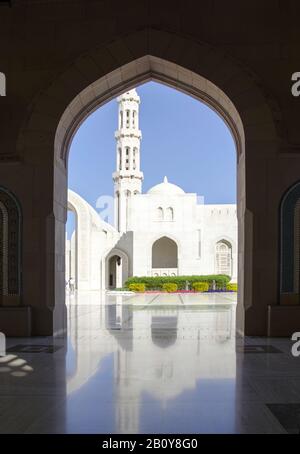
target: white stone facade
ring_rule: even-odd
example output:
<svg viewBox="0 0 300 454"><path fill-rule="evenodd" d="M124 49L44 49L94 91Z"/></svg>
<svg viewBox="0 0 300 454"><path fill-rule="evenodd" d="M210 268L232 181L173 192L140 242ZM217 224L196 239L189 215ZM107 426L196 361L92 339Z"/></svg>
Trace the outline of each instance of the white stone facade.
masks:
<svg viewBox="0 0 300 454"><path fill-rule="evenodd" d="M76 230L67 246L66 256L67 280L72 274L78 289L92 290L121 287L129 276L229 274L235 283L237 279L237 217L235 204L205 205L204 200L193 193L185 193L183 189L169 182L166 176L163 182L153 187L146 193L142 193L143 174L140 169L140 150L141 132L138 125L140 99L135 90L131 90L118 98L119 106L119 128L116 132L116 170L113 174L114 188L114 227L101 219L95 210L79 196L72 191L68 193L69 208L76 213Z"/></svg>

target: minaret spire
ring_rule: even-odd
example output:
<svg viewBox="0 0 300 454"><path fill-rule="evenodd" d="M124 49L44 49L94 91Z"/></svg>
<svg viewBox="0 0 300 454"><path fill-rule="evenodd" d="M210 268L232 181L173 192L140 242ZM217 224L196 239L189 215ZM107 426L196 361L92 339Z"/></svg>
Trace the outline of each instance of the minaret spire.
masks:
<svg viewBox="0 0 300 454"><path fill-rule="evenodd" d="M115 133L116 143L116 170L113 174L115 205L115 226L118 231L123 232L128 231L130 227L129 210L131 197L142 192L142 186L143 174L140 170L140 144L142 135L139 129L139 110L140 98L135 89L131 89L116 99L119 104L119 114L118 129Z"/></svg>

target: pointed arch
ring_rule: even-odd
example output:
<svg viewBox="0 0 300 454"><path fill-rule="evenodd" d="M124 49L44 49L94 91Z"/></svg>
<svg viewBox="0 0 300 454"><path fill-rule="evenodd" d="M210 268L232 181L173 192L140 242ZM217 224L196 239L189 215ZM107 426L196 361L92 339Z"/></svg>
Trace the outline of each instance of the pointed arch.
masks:
<svg viewBox="0 0 300 454"><path fill-rule="evenodd" d="M22 220L20 204L14 195L8 190L6 188L0 187L0 305L13 303L17 304L20 302L21 292L21 224Z"/></svg>
<svg viewBox="0 0 300 454"><path fill-rule="evenodd" d="M299 296L300 292L300 180L287 190L282 199L280 206L280 263L280 294L294 294L300 305L300 300Z"/></svg>
<svg viewBox="0 0 300 454"><path fill-rule="evenodd" d="M153 243L152 248L152 268L164 269L162 268L174 269L178 267L178 247L176 242L172 239L166 236L162 236L162 237L158 239Z"/></svg>
<svg viewBox="0 0 300 454"><path fill-rule="evenodd" d="M45 275L44 301L48 301L46 290L52 287L58 314L64 302L64 292L63 279L58 279L59 260L55 260L56 268L52 266L53 256L61 257L63 253L61 245L53 239L64 235L64 224L58 214L67 206L67 162L71 141L79 126L90 113L114 97L148 80L153 80L169 85L206 103L222 117L232 132L236 144L238 160L239 273L239 301L241 309L238 316L239 333L243 331L245 313L260 311L259 304L263 304L265 310L272 299L275 279L269 280L270 284L261 301L251 296L260 294L259 283L252 281L252 273L260 256L253 251L253 239L259 226L254 222L258 209L248 201L252 199L251 178L245 179L246 158L245 147L248 154L260 148L265 149L267 140L272 147L271 154L276 155L285 127L281 111L274 96L266 90L266 84L248 71L247 67L225 53L223 49L200 42L192 37L188 38L180 33L141 27L140 31L116 36L113 41L98 45L78 57L49 82L48 86L34 97L19 133L16 148L23 158L30 149L38 163L42 143L45 156L43 172L49 172L49 162L53 162L52 174L48 182L42 184L35 180L36 187L41 188L49 195L47 202L47 211L55 214L47 233L51 252L47 257L47 268L54 271ZM263 333L265 324L263 320L258 326L249 315L248 333ZM90 59L96 63L91 66L84 63ZM49 121L49 104L51 100L51 121ZM73 80L66 91L66 82ZM45 224L45 219L41 217L41 226ZM222 66L222 71L211 70ZM264 183L260 176L261 191ZM267 277L269 269L264 268ZM61 328L54 327L54 333ZM263 114L264 122L258 114ZM55 323L61 319L56 316Z"/></svg>
<svg viewBox="0 0 300 454"><path fill-rule="evenodd" d="M110 289L123 286L129 275L129 259L127 254L121 248L115 247L105 256L105 285L107 289Z"/></svg>
<svg viewBox="0 0 300 454"><path fill-rule="evenodd" d="M216 270L216 274L222 274L230 276L232 276L232 269L233 265L232 254L232 244L228 241L224 239L217 241L215 248L215 258Z"/></svg>
<svg viewBox="0 0 300 454"><path fill-rule="evenodd" d="M164 220L164 211L162 207L158 207L156 210L156 218L159 222L160 221Z"/></svg>
<svg viewBox="0 0 300 454"><path fill-rule="evenodd" d="M166 210L166 215L165 220L168 221L173 221L174 219L174 209L171 207L167 207Z"/></svg>

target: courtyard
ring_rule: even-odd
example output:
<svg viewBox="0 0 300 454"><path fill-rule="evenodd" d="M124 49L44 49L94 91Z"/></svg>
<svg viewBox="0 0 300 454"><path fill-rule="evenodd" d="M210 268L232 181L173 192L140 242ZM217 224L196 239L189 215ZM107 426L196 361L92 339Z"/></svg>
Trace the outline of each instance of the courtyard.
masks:
<svg viewBox="0 0 300 454"><path fill-rule="evenodd" d="M236 293L178 294L147 293L143 294L109 294L89 291L67 295L68 319L68 339L45 337L8 339L7 355L0 359L0 433L229 433L282 433L299 431L297 416L298 407L291 402L300 402L299 360L291 355L291 343L288 339L270 338L235 338Z"/></svg>

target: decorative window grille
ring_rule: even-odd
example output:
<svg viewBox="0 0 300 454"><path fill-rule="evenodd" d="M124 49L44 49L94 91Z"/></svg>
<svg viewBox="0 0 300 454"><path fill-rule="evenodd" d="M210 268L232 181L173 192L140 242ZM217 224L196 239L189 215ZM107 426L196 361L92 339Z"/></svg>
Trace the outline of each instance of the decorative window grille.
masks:
<svg viewBox="0 0 300 454"><path fill-rule="evenodd" d="M231 276L232 274L232 249L231 244L223 240L217 243L216 248L216 273L219 274L225 274Z"/></svg>
<svg viewBox="0 0 300 454"><path fill-rule="evenodd" d="M21 277L20 252L21 230L20 231L21 221L21 216L19 207L14 197L6 190L2 188L0 191L0 296L15 295L20 295Z"/></svg>

